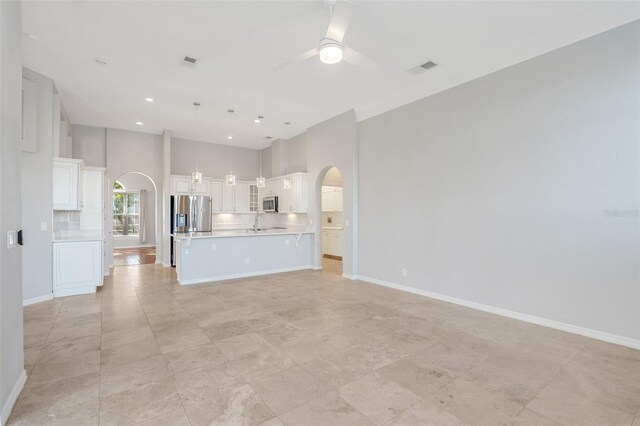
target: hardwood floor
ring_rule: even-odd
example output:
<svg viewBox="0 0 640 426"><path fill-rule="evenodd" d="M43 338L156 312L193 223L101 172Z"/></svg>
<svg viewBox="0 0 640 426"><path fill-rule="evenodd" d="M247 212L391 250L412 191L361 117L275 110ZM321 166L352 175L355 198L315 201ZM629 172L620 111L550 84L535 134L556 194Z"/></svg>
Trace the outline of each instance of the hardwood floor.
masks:
<svg viewBox="0 0 640 426"><path fill-rule="evenodd" d="M564 424L639 424L640 388L640 351L633 350L363 282L343 279L338 272L338 263L328 264L323 271L305 271L183 287L177 283L174 269L151 264L117 269L97 294L63 298L24 307L25 357L28 380L9 421L9 425L74 424L215 425L339 425Z"/></svg>
<svg viewBox="0 0 640 426"><path fill-rule="evenodd" d="M156 251L155 247L141 247L137 248L114 248L114 266L125 266L136 265L151 264L155 263L156 257Z"/></svg>

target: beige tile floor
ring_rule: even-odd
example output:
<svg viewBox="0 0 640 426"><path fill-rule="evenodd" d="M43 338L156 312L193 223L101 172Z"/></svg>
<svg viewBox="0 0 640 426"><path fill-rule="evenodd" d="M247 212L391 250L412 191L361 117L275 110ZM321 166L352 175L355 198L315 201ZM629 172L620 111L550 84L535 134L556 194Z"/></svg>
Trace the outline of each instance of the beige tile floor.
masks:
<svg viewBox="0 0 640 426"><path fill-rule="evenodd" d="M342 280L338 263L328 263L324 272L306 271L212 284L182 287L176 283L174 269L150 265L119 267L98 294L57 299L25 308L25 358L29 377L9 424L109 425L114 424L167 425L348 425L543 424L640 425L640 352L573 335L361 282Z"/></svg>

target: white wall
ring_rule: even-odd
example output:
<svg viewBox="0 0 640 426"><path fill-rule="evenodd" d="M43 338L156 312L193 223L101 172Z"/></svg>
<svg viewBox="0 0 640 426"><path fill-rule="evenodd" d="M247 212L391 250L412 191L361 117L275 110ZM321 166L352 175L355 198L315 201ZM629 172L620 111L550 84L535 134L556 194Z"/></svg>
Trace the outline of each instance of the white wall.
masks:
<svg viewBox="0 0 640 426"><path fill-rule="evenodd" d="M343 187L343 181L342 176L339 170L335 166L334 168L329 169L326 174L323 180L322 185L326 186L330 186Z"/></svg>
<svg viewBox="0 0 640 426"><path fill-rule="evenodd" d="M359 201L359 274L367 277L628 338L640 340L639 208L640 23L635 22L358 123ZM408 277L401 277L401 268L407 268Z"/></svg>
<svg viewBox="0 0 640 426"><path fill-rule="evenodd" d="M146 219L145 227L146 235L146 240L143 244L138 237L114 237L114 247L127 247L143 245L147 245L151 246L155 245L155 237L156 221L155 214L156 198L155 189L152 181L144 175L137 173L128 173L119 177L118 181L124 186L127 191L135 191L146 190L146 198L144 206Z"/></svg>
<svg viewBox="0 0 640 426"><path fill-rule="evenodd" d="M257 150L216 144L205 142L197 142L183 139L171 138L171 174L180 175L190 175L196 166L196 153L198 169L207 177L222 179L229 173L231 162L233 172L238 180L252 181L256 179L259 169L259 154Z"/></svg>
<svg viewBox="0 0 640 426"><path fill-rule="evenodd" d="M26 379L24 367L23 340L23 329L21 248L6 249L6 231L21 229L21 149L20 144L21 122L22 53L21 2L0 2L0 243L0 424L4 424L8 419L14 403Z"/></svg>
<svg viewBox="0 0 640 426"><path fill-rule="evenodd" d="M155 184L159 195L163 192L163 173L162 169L163 149L162 135L158 135L108 128L106 140L107 156L107 176L112 183L127 173L134 172L142 173L148 176ZM155 238L157 252L162 252L161 238L157 238L164 231L161 227L162 221L156 220L156 234ZM162 200L157 196L155 203L160 218L162 213Z"/></svg>
<svg viewBox="0 0 640 426"><path fill-rule="evenodd" d="M262 173L263 177L268 178L273 177L272 168L272 149L270 145L262 150Z"/></svg>
<svg viewBox="0 0 640 426"><path fill-rule="evenodd" d="M72 135L72 147L73 157L79 159L83 159L86 166L102 167L106 167L106 128L80 125L71 125Z"/></svg>
<svg viewBox="0 0 640 426"><path fill-rule="evenodd" d="M22 250L23 262L22 284L23 288L23 299L27 300L52 294L52 189L52 158L54 139L52 131L54 124L54 107L54 84L51 79L28 69L23 68L23 77L37 84L37 140L35 153L22 152L21 180L22 188L22 226L25 240L25 244ZM47 230L41 230L41 222L46 222Z"/></svg>
<svg viewBox="0 0 640 426"><path fill-rule="evenodd" d="M356 239L357 228L354 219L357 215L357 189L355 156L356 152L356 130L355 115L353 111L349 111L310 128L307 132L307 166L310 186L309 209L309 219L313 221L316 236L313 254L315 267L322 267L321 214L321 191L322 181L326 172L332 167L337 167L342 175L344 187L343 192L343 218L344 222L343 243L343 274L352 277L357 274Z"/></svg>

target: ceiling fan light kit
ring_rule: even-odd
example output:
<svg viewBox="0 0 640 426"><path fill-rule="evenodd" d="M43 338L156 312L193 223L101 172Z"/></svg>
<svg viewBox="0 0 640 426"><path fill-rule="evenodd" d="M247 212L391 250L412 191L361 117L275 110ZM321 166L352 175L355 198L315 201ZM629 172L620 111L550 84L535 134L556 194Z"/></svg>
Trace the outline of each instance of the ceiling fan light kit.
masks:
<svg viewBox="0 0 640 426"><path fill-rule="evenodd" d="M319 50L319 56L321 61L326 64L334 64L338 63L342 61L343 53L342 46L339 42L329 39L325 38L321 40Z"/></svg>

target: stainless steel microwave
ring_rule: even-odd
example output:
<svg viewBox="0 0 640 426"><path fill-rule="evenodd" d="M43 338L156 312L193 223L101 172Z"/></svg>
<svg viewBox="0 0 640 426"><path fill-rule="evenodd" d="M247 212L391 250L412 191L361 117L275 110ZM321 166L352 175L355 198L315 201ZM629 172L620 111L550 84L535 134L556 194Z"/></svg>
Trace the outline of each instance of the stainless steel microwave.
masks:
<svg viewBox="0 0 640 426"><path fill-rule="evenodd" d="M262 205L264 213L265 212L278 212L278 197L276 196L266 196L268 197L263 197Z"/></svg>

